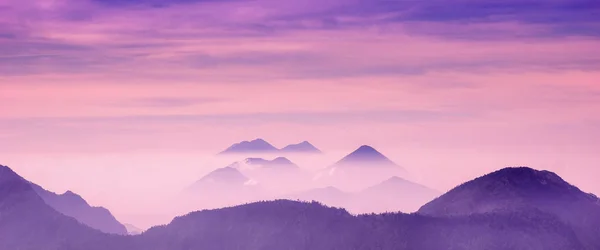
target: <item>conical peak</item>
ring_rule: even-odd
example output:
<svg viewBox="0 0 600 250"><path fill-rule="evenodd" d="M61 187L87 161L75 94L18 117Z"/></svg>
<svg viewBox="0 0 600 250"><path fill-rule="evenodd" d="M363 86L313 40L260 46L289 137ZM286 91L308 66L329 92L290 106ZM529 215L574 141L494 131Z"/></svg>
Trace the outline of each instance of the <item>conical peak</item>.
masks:
<svg viewBox="0 0 600 250"><path fill-rule="evenodd" d="M368 145L364 145L360 146L357 150L354 151L357 152L368 152L379 153L376 149Z"/></svg>
<svg viewBox="0 0 600 250"><path fill-rule="evenodd" d="M352 160L387 160L387 157L386 157L374 148L370 146L366 145L362 145L364 146L361 146L346 157L347 159Z"/></svg>

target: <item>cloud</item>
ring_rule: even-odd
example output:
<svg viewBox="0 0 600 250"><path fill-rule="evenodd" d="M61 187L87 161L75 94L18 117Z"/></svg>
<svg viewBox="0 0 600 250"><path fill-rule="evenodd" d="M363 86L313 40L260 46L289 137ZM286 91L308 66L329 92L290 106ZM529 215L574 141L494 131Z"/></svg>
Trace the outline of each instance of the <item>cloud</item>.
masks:
<svg viewBox="0 0 600 250"><path fill-rule="evenodd" d="M221 99L217 98L193 98L171 97L153 97L151 98L141 98L129 101L120 102L116 105L122 106L121 105L141 107L151 107L165 108L182 107L198 105L222 101Z"/></svg>
<svg viewBox="0 0 600 250"><path fill-rule="evenodd" d="M427 1L393 0L356 0L294 1L290 0L176 1L161 4L157 1L109 1L93 0L19 1L5 1L0 13L0 73L7 76L98 73L123 76L150 75L154 78L191 78L200 74L224 79L235 77L234 72L244 79L284 78L291 79L325 79L371 75L423 74L433 71L468 71L479 72L513 70L597 70L600 59L591 52L598 47L598 7L588 0L516 1L431 0ZM561 46L569 49L560 51Z"/></svg>

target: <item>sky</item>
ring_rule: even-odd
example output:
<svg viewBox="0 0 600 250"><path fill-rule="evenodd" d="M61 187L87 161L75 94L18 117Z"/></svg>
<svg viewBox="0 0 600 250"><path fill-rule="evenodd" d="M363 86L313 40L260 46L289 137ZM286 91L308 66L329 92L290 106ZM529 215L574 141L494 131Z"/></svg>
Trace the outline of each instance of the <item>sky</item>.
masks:
<svg viewBox="0 0 600 250"><path fill-rule="evenodd" d="M148 187L158 180L184 181L196 176L174 174L179 167L197 174L220 165L201 157L219 152L234 142L262 138L280 147L306 140L337 157L367 143L421 177L422 182L443 191L471 178L505 166L525 165L554 171L587 191L600 194L600 185L595 181L600 172L600 6L595 0L343 0L173 0L0 0L0 163L11 166L42 185L60 191L74 188L92 202L114 208L126 198L115 194L116 189L130 188L128 195ZM107 189L101 183L109 180L114 189ZM145 186L135 182L135 178L148 180Z"/></svg>

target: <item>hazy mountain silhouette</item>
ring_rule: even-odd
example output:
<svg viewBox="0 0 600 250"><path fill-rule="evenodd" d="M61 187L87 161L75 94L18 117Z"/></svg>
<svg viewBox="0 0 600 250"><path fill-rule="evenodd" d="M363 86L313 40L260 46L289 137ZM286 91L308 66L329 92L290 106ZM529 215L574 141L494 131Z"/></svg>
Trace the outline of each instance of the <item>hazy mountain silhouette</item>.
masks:
<svg viewBox="0 0 600 250"><path fill-rule="evenodd" d="M243 141L239 143L234 144L220 153L221 154L229 154L250 153L267 153L276 152L279 150L273 146L269 143L262 139L259 138L251 141Z"/></svg>
<svg viewBox="0 0 600 250"><path fill-rule="evenodd" d="M318 188L298 193L288 195L283 197L294 200L311 201L317 201L329 206L342 207L354 213L372 213L395 212L415 212L423 205L440 195L440 193L424 186L406 180L399 177L393 177L378 184L357 192L345 192L334 187Z"/></svg>
<svg viewBox="0 0 600 250"><path fill-rule="evenodd" d="M245 175L258 182L261 186L273 194L279 194L304 189L307 185L311 184L310 175L288 159L284 157L278 157L272 160L268 160L261 158L248 158L242 161L236 162L229 166L240 170Z"/></svg>
<svg viewBox="0 0 600 250"><path fill-rule="evenodd" d="M283 196L287 199L294 200L306 201L310 202L314 201L331 206L341 208L348 208L349 203L353 198L353 194L345 192L341 190L331 186L328 187L312 189L296 193L290 194Z"/></svg>
<svg viewBox="0 0 600 250"><path fill-rule="evenodd" d="M126 235L127 233L126 227L116 220L109 210L103 207L92 207L80 196L70 191L68 191L60 195L46 190L37 184L31 183L34 190L45 202L57 211L63 214L74 218L82 223L106 233L110 233Z"/></svg>
<svg viewBox="0 0 600 250"><path fill-rule="evenodd" d="M236 168L230 166L217 169L205 175L186 189L183 197L181 197L184 206L190 209L195 210L203 208L215 208L239 204L256 200L264 195L262 188L257 181L249 178L243 174Z"/></svg>
<svg viewBox="0 0 600 250"><path fill-rule="evenodd" d="M334 164L337 166L354 166L358 165L364 167L384 167L388 166L393 167L400 167L378 151L372 147L367 145L362 145L357 149Z"/></svg>
<svg viewBox="0 0 600 250"><path fill-rule="evenodd" d="M262 139L259 138L251 141L244 141L234 144L220 153L221 154L237 154L260 153L285 153L287 154L292 153L313 154L317 153L321 153L321 151L309 142L305 141L297 144L292 144L288 145L283 148L279 149L273 146L273 145Z"/></svg>
<svg viewBox="0 0 600 250"><path fill-rule="evenodd" d="M361 191L357 195L357 199L361 202L354 205L354 210L363 213L399 212L415 212L422 206L442 194L441 193L422 185L394 176L378 184Z"/></svg>
<svg viewBox="0 0 600 250"><path fill-rule="evenodd" d="M291 144L286 146L279 150L282 152L289 153L307 153L318 154L323 152L317 148L309 142L307 141L303 141L303 142L296 144Z"/></svg>
<svg viewBox="0 0 600 250"><path fill-rule="evenodd" d="M545 171L540 171L525 167L505 168L472 180L463 184L425 205L419 210L420 214L435 216L462 216L476 214L486 214L533 210L553 215L574 228L580 239L588 249L600 249L600 201L595 195L582 192L581 190L565 181L553 172Z"/></svg>
<svg viewBox="0 0 600 250"><path fill-rule="evenodd" d="M202 185L215 184L231 186L235 186L247 184L251 180L243 175L238 169L231 167L226 167L224 168L220 168L213 171L209 173L197 181L195 185Z"/></svg>
<svg viewBox="0 0 600 250"><path fill-rule="evenodd" d="M348 190L357 191L379 183L393 176L400 176L404 177L408 176L408 172L403 168L392 161L387 157L372 147L371 146L363 145L332 165L321 171L315 176L314 180L323 185L328 185L335 186L344 190Z"/></svg>
<svg viewBox="0 0 600 250"><path fill-rule="evenodd" d="M297 169L300 167L288 159L284 157L278 157L272 160L268 160L261 158L249 158L245 159L242 163L237 164L238 168L244 169L244 164L249 165L253 168L264 168L287 169Z"/></svg>
<svg viewBox="0 0 600 250"><path fill-rule="evenodd" d="M454 216L429 216L417 214L388 213L390 214L353 216L344 210L326 207L316 203L305 203L282 200L255 203L220 209L200 211L176 218L169 225L154 227L137 236L122 236L105 234L79 223L74 219L58 213L43 201L28 183L6 167L0 167L0 250L22 249L39 250L148 250L231 249L260 250L296 249L327 250L332 249L431 250L442 249L465 250L481 249L492 250L545 250L584 249L571 227L553 215L536 210L521 210ZM561 195L581 195L576 192Z"/></svg>
<svg viewBox="0 0 600 250"><path fill-rule="evenodd" d="M57 212L38 195L30 183L5 166L0 165L0 250L7 250L20 249L43 250L86 249L75 247L84 242L96 242L100 240L110 244L120 242L117 235L112 236L93 229L79 222L75 219Z"/></svg>

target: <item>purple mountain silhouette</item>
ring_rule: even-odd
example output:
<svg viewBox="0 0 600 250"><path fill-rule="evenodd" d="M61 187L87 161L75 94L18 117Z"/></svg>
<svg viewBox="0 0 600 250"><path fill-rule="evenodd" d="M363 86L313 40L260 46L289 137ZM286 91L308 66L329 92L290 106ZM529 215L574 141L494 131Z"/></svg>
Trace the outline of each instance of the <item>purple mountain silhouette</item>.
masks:
<svg viewBox="0 0 600 250"><path fill-rule="evenodd" d="M408 181L399 177L392 177L378 184L356 192L345 192L334 187L318 188L285 196L284 197L289 199L307 201L317 201L330 206L341 207L355 213L371 213L394 212L413 212L419 209L419 208L436 197L441 193L419 184Z"/></svg>
<svg viewBox="0 0 600 250"><path fill-rule="evenodd" d="M224 150L219 154L228 154L249 153L256 153L260 152L263 153L276 152L279 150L273 146L269 143L262 139L259 138L251 141L244 141L235 144Z"/></svg>
<svg viewBox="0 0 600 250"><path fill-rule="evenodd" d="M284 157L279 157L272 160L268 160L261 158L248 158L243 161L235 162L229 166L240 170L245 175L260 183L261 187L273 194L283 194L291 191L304 190L311 182L310 175L288 159Z"/></svg>
<svg viewBox="0 0 600 250"><path fill-rule="evenodd" d="M296 144L291 144L286 146L280 150L281 152L292 153L316 153L314 154L322 153L322 151L321 151L309 142L307 141L303 141L303 142Z"/></svg>
<svg viewBox="0 0 600 250"><path fill-rule="evenodd" d="M226 167L224 168L217 169L209 173L197 181L195 185L217 184L221 184L230 186L243 185L251 180L241 173L238 169L231 167Z"/></svg>
<svg viewBox="0 0 600 250"><path fill-rule="evenodd" d="M154 227L137 236L108 235L90 228L54 210L40 198L29 183L6 167L0 166L0 250L20 249L41 250L129 250L240 249L254 250L265 249L307 249L316 250L339 249L368 249L395 250L426 249L554 250L575 249L597 249L598 237L593 238L577 237L573 232L576 224L565 224L552 215L536 210L509 211L504 213L497 212L450 217L395 213L354 216L342 209L329 208L316 203L307 203L279 200L254 203L218 209L195 212L176 218L167 225ZM570 190L560 194L575 200L592 198ZM578 213L580 203L564 207ZM580 218L588 214L577 214Z"/></svg>
<svg viewBox="0 0 600 250"><path fill-rule="evenodd" d="M46 203L59 212L67 216L72 217L82 223L106 233L119 234L124 235L128 233L125 226L118 222L110 212L110 211L103 207L92 207L80 196L70 191L68 191L60 195L46 190L36 184L30 183L34 190Z"/></svg>
<svg viewBox="0 0 600 250"><path fill-rule="evenodd" d="M392 161L372 147L367 145L363 145L337 162L335 165L339 166L352 165L379 166L398 166Z"/></svg>
<svg viewBox="0 0 600 250"><path fill-rule="evenodd" d="M536 170L526 167L515 167L502 169L467 182L455 188L420 208L418 213L431 216L463 216L475 214L486 214L533 210L553 215L557 217L574 228L578 236L582 242L588 242L587 249L600 249L600 243L596 240L600 235L600 200L595 195L582 192L581 190L565 181L553 172Z"/></svg>
<svg viewBox="0 0 600 250"><path fill-rule="evenodd" d="M62 214L51 207L37 194L30 182L24 179L7 167L0 165L0 249L4 250L15 249L49 250L70 249L88 249L75 247L85 242L104 242L106 249L112 249L112 242L107 240L119 235L108 235L84 225L73 218ZM69 197L75 200L78 197Z"/></svg>
<svg viewBox="0 0 600 250"><path fill-rule="evenodd" d="M441 193L420 184L415 183L396 176L394 176L378 184L361 191L357 194L356 200L360 200L362 202L354 204L356 212L395 212L399 211L404 212L415 212L423 205L439 196Z"/></svg>
<svg viewBox="0 0 600 250"><path fill-rule="evenodd" d="M278 157L272 160L268 160L261 158L248 158L243 162L246 164L254 165L254 166L266 168L298 168L296 164L292 162L288 159L284 157Z"/></svg>
<svg viewBox="0 0 600 250"><path fill-rule="evenodd" d="M406 193L414 193L432 195L431 199L436 197L436 196L441 194L439 192L417 183L412 182L402 178L394 176L379 184L371 187L363 191L366 192L385 192L392 191L389 193L393 193L398 194L399 190Z"/></svg>
<svg viewBox="0 0 600 250"><path fill-rule="evenodd" d="M335 186L344 190L351 191L358 191L373 185L378 184L392 176L398 176L407 177L409 174L405 169L395 163L371 146L363 145L337 162L317 173L313 180L319 183L319 185L328 185Z"/></svg>
<svg viewBox="0 0 600 250"><path fill-rule="evenodd" d="M346 208L347 204L352 198L352 194L343 191L334 187L330 186L328 187L311 189L305 191L292 194L286 196L287 199L295 200L308 201L316 201L328 205L328 206L341 207Z"/></svg>

